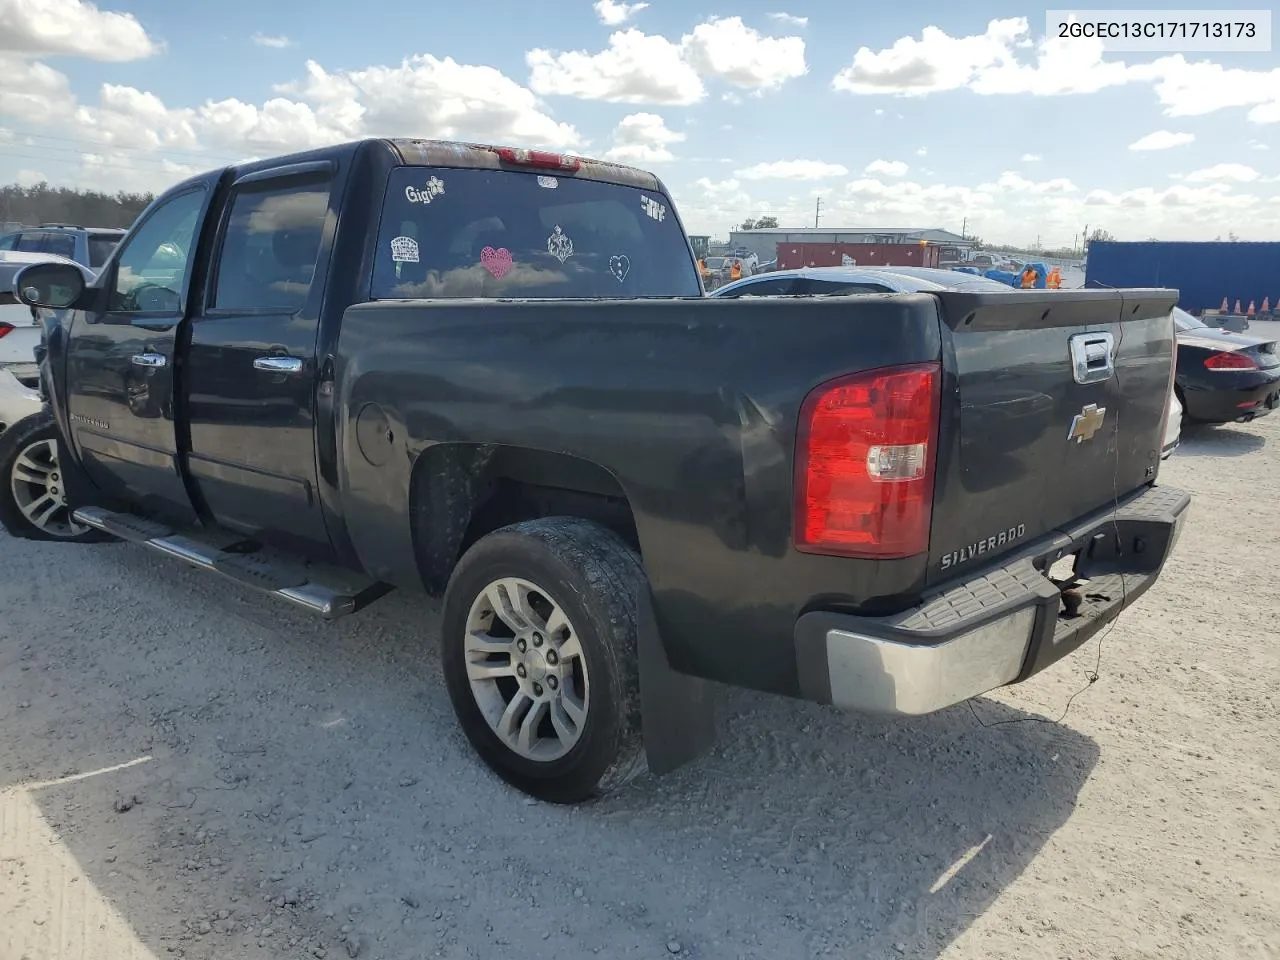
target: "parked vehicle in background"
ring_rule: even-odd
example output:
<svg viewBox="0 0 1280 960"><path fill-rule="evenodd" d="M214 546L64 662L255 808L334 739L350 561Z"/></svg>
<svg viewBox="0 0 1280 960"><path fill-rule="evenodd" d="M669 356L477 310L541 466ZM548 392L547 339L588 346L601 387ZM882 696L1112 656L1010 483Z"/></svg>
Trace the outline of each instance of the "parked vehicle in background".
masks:
<svg viewBox="0 0 1280 960"><path fill-rule="evenodd" d="M125 234L125 230L113 228L89 228L66 224L46 224L36 227L25 227L0 237L0 252L11 251L52 255L74 261L94 270L100 269Z"/></svg>
<svg viewBox="0 0 1280 960"><path fill-rule="evenodd" d="M1155 582L1176 540L1190 497L1156 484L1174 355L1170 291L1019 292L985 287L882 296L735 299L704 297L676 207L658 177L629 167L529 150L417 140L368 140L209 171L157 197L92 284L70 264L32 264L15 279L24 302L51 310L42 372L51 413L0 437L0 477L19 477L27 452L56 455L26 496L66 496L73 520L329 617L350 614L394 586L443 595L439 669L465 736L495 773L541 799L568 802L617 789L645 768L664 773L709 745L715 729L709 680L899 717L933 712L1037 673L1083 645ZM2 498L0 520L15 537L47 535Z"/></svg>
<svg viewBox="0 0 1280 960"><path fill-rule="evenodd" d="M1005 283L963 272L929 268L898 267L888 268L846 267L825 267L777 271L723 286L709 295L716 298L731 298L765 296L839 296L860 294L929 292L939 290L1007 292L1010 288ZM1174 393L1174 384L1170 381L1166 401L1171 407L1166 420L1161 455L1166 460L1179 445L1183 413L1182 404Z"/></svg>
<svg viewBox="0 0 1280 960"><path fill-rule="evenodd" d="M1008 285L970 274L935 268L911 267L894 267L884 268L832 266L777 270L724 285L711 293L712 297L839 295L862 293L899 293L950 290L982 291L1007 293L1010 289Z"/></svg>
<svg viewBox="0 0 1280 960"><path fill-rule="evenodd" d="M1208 326L1181 308L1175 308L1174 315L1178 341L1176 387L1186 420L1205 423L1247 422L1268 414L1280 404L1280 357L1277 353L1277 342L1267 338L1231 332Z"/></svg>
<svg viewBox="0 0 1280 960"><path fill-rule="evenodd" d="M42 407L42 402L37 391L19 382L10 371L0 369L0 434L21 421L39 413Z"/></svg>
<svg viewBox="0 0 1280 960"><path fill-rule="evenodd" d="M1176 394L1176 389L1170 400L1170 411L1165 423L1165 433L1162 450L1162 459L1168 459L1175 451L1180 444L1181 434L1181 423L1183 419L1184 413L1181 403Z"/></svg>

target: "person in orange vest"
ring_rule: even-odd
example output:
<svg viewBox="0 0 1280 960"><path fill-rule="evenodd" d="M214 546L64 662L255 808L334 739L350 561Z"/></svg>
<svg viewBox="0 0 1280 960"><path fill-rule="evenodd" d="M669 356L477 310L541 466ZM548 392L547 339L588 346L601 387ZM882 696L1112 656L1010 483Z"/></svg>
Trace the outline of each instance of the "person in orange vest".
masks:
<svg viewBox="0 0 1280 960"><path fill-rule="evenodd" d="M1060 267L1054 266L1049 272L1046 278L1046 287L1053 289L1059 289L1061 286L1061 274Z"/></svg>
<svg viewBox="0 0 1280 960"><path fill-rule="evenodd" d="M1037 276L1036 270L1028 264L1024 269L1021 275L1021 289L1030 289L1035 287Z"/></svg>
<svg viewBox="0 0 1280 960"><path fill-rule="evenodd" d="M730 278L731 282L742 278L742 268L740 260L735 259L732 263L730 274Z"/></svg>

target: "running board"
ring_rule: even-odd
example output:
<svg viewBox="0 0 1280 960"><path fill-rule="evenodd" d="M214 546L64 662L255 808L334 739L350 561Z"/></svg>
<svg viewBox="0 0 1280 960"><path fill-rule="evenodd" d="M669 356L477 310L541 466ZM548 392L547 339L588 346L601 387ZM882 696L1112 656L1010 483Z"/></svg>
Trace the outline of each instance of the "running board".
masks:
<svg viewBox="0 0 1280 960"><path fill-rule="evenodd" d="M322 568L306 565L268 548L255 548L252 552L215 546L176 532L164 524L129 514L112 512L98 507L83 507L75 510L73 516L76 521L126 541L139 544L158 554L183 561L199 569L216 573L259 592L279 598L327 619L336 619L356 612L391 591L390 585L374 581L356 581L353 574L334 568Z"/></svg>

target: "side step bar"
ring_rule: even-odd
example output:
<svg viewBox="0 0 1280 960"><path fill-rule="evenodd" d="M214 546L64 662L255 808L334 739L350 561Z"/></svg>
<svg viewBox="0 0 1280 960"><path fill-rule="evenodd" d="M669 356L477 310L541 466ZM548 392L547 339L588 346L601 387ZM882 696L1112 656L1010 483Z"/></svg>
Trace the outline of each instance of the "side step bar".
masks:
<svg viewBox="0 0 1280 960"><path fill-rule="evenodd" d="M353 574L307 566L267 548L254 549L252 553L236 549L237 543L223 549L178 533L163 524L125 513L116 513L97 507L83 507L75 510L73 516L76 521L129 542L139 544L161 555L183 561L202 570L218 573L241 584L288 602L327 619L335 619L355 612L391 591L390 585L378 582L356 582Z"/></svg>

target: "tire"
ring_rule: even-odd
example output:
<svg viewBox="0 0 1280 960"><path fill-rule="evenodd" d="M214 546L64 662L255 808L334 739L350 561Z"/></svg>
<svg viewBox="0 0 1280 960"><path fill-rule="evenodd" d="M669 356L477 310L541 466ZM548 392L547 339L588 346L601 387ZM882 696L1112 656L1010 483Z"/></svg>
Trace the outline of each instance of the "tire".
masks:
<svg viewBox="0 0 1280 960"><path fill-rule="evenodd" d="M0 435L0 523L11 536L28 540L79 543L94 543L112 540L109 535L72 521L58 467L57 430L51 413L46 410L17 422Z"/></svg>
<svg viewBox="0 0 1280 960"><path fill-rule="evenodd" d="M574 803L615 791L645 771L639 685L637 597L647 582L637 553L611 531L585 520L559 517L517 523L484 536L466 552L452 574L443 601L441 665L459 725L478 754L498 776L529 795L548 802ZM537 724L523 722L533 714Z"/></svg>

